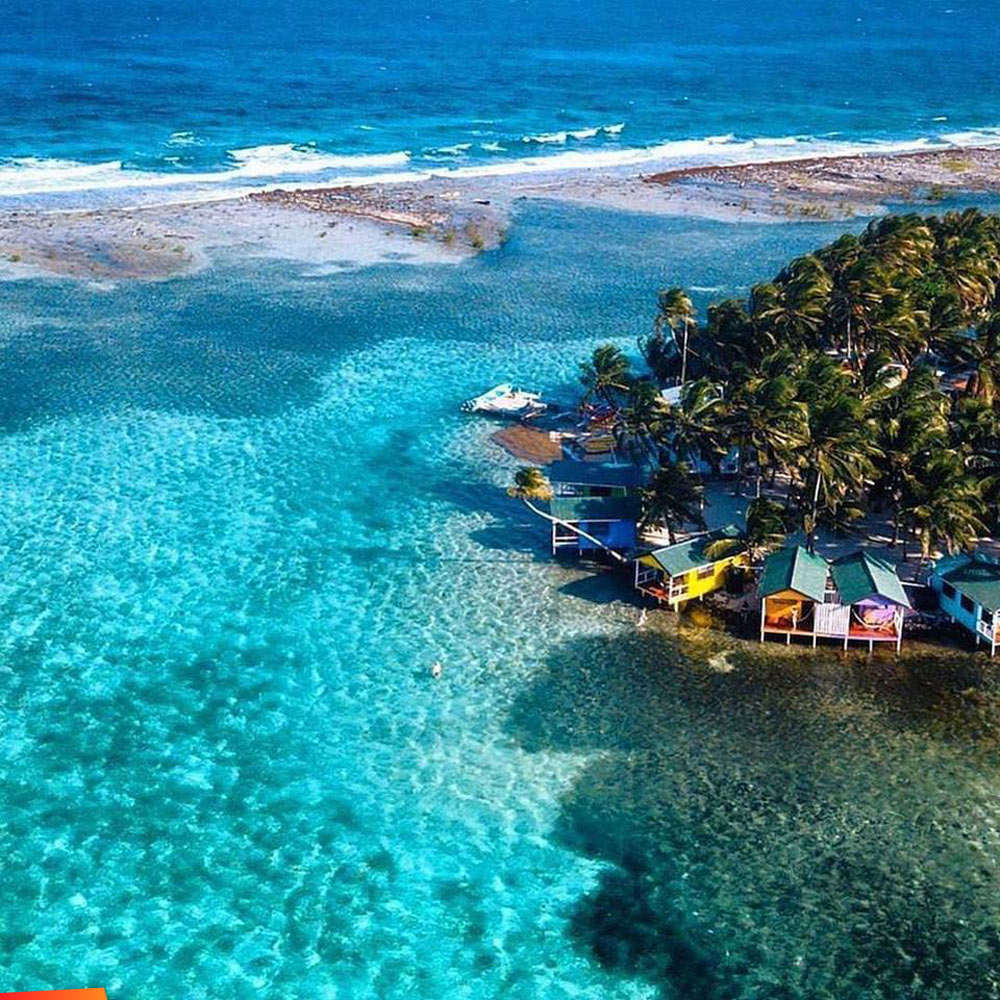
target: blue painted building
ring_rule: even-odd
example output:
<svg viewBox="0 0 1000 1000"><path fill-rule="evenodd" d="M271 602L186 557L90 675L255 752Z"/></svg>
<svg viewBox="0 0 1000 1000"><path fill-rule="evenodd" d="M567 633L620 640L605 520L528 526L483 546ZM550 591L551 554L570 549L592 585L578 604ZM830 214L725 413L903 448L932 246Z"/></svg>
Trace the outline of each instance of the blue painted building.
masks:
<svg viewBox="0 0 1000 1000"><path fill-rule="evenodd" d="M1000 631L1000 564L979 553L947 557L938 561L928 583L937 594L941 610L976 637L977 645L983 641L990 646L991 656L995 654Z"/></svg>

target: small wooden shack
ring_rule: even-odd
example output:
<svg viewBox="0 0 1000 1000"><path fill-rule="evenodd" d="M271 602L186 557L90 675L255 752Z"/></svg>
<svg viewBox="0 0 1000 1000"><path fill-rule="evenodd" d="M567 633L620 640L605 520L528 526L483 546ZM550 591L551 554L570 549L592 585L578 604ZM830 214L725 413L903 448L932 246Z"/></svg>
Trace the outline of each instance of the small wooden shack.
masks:
<svg viewBox="0 0 1000 1000"><path fill-rule="evenodd" d="M729 525L721 529L700 534L682 542L652 550L635 559L635 586L640 592L676 609L680 604L719 589L726 584L731 567L747 565L747 549L742 543L735 545L719 556L709 555L707 550L715 543L723 540L742 541L742 534L735 526Z"/></svg>
<svg viewBox="0 0 1000 1000"><path fill-rule="evenodd" d="M553 555L562 550L581 551L593 551L603 548L621 552L632 552L637 546L637 526L639 518L639 499L634 496L592 496L576 497L555 495L550 502L551 515L563 524L552 522L551 540ZM597 540L598 544L573 529L574 527Z"/></svg>
<svg viewBox="0 0 1000 1000"><path fill-rule="evenodd" d="M893 565L882 558L862 550L829 562L799 546L780 549L766 558L758 589L761 605L761 642L769 634L784 635L787 644L796 636L810 639L814 647L819 638L838 639L847 648L850 641L866 642L872 651L876 642L890 642L900 649L904 615L910 604Z"/></svg>
<svg viewBox="0 0 1000 1000"><path fill-rule="evenodd" d="M825 559L810 553L800 545L781 549L766 558L758 587L758 594L761 600L761 642L768 633L784 635L788 644L794 635L811 636L815 646L815 608L825 603L829 568Z"/></svg>
<svg viewBox="0 0 1000 1000"><path fill-rule="evenodd" d="M546 470L546 477L552 486L554 494L558 496L587 497L613 496L620 497L637 494L644 481L643 471L634 465L616 465L584 461L560 460L551 463Z"/></svg>

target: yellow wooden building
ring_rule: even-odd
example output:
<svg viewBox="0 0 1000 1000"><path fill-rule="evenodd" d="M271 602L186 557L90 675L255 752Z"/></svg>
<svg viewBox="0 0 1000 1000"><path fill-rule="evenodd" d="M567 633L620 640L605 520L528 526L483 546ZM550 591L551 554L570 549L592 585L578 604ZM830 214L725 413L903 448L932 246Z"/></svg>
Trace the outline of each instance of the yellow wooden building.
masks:
<svg viewBox="0 0 1000 1000"><path fill-rule="evenodd" d="M735 526L729 525L723 528L695 536L685 541L653 550L638 557L635 561L635 586L640 592L674 608L691 599L701 597L724 586L732 567L749 565L746 547L742 543L742 534ZM708 555L708 550L721 540L734 543L715 557Z"/></svg>

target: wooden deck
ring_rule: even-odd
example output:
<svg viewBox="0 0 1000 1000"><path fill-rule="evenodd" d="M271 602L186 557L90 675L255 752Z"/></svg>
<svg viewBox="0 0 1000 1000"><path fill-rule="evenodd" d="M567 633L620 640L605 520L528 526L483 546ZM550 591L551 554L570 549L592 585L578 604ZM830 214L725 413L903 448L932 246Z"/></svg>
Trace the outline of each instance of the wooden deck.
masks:
<svg viewBox="0 0 1000 1000"><path fill-rule="evenodd" d="M843 643L845 650L851 641L867 642L870 650L876 642L892 643L898 647L901 641L901 636L895 629L891 631L866 629L861 627L852 626L847 633L839 632L815 632L811 629L799 628L789 628L765 622L761 630L761 642L767 636L785 636L786 644L790 644L793 638L802 638L811 640L814 647L820 639L833 640Z"/></svg>
<svg viewBox="0 0 1000 1000"><path fill-rule="evenodd" d="M669 603L670 597L668 590L659 584L651 583L638 586L635 588L643 595L654 599L659 603Z"/></svg>

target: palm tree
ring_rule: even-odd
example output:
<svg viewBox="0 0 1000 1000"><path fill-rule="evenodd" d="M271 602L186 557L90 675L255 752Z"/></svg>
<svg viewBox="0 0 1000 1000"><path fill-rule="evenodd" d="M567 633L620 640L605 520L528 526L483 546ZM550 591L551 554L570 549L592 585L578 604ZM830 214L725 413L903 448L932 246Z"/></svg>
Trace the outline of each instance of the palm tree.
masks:
<svg viewBox="0 0 1000 1000"><path fill-rule="evenodd" d="M540 469L536 467L522 467L515 473L514 482L507 490L508 496L521 500L530 511L553 524L559 525L598 546L623 564L629 561L619 553L608 547L606 543L588 533L576 525L560 519L536 506L533 501L548 501L552 499L553 493L552 487Z"/></svg>
<svg viewBox="0 0 1000 1000"><path fill-rule="evenodd" d="M935 265L940 277L961 301L966 323L981 317L995 297L1000 276L1000 262L998 258L997 233L995 222L975 209L969 209L962 212L951 212L939 218L930 218L927 223L934 235L936 243Z"/></svg>
<svg viewBox="0 0 1000 1000"><path fill-rule="evenodd" d="M552 500L553 492L551 485L540 468L536 467L520 467L515 474L513 485L507 489L508 496L521 500L534 512L544 515L531 504L533 500L546 501Z"/></svg>
<svg viewBox="0 0 1000 1000"><path fill-rule="evenodd" d="M886 303L897 299L901 292L895 281L895 272L876 256L866 254L860 258L846 277L847 282L857 296L853 309L854 346L862 357L881 346L875 332L886 309Z"/></svg>
<svg viewBox="0 0 1000 1000"><path fill-rule="evenodd" d="M995 452L998 445L998 415L991 402L979 394L965 395L957 401L952 414L951 431L951 444L963 457L967 468L980 469L983 465L983 458Z"/></svg>
<svg viewBox="0 0 1000 1000"><path fill-rule="evenodd" d="M983 399L990 407L994 404L996 395L1000 389L1000 312L994 312L978 325L974 339L966 341L963 353L975 363L975 371L967 387L968 393Z"/></svg>
<svg viewBox="0 0 1000 1000"><path fill-rule="evenodd" d="M617 409L620 397L629 391L632 380L629 361L620 348L613 344L602 344L595 349L590 360L580 365L580 380L586 390L583 401L585 403L595 396L602 398L611 407Z"/></svg>
<svg viewBox="0 0 1000 1000"><path fill-rule="evenodd" d="M767 329L774 343L787 345L792 339L789 335L789 317L786 309L781 286L774 281L756 283L751 289L748 305L748 311L755 327Z"/></svg>
<svg viewBox="0 0 1000 1000"><path fill-rule="evenodd" d="M852 234L845 234L815 254L831 277L831 289L828 310L828 334L832 337L833 343L844 347L849 361L853 354L852 331L854 316L860 297L860 290L854 269L862 253L862 247L857 237Z"/></svg>
<svg viewBox="0 0 1000 1000"><path fill-rule="evenodd" d="M897 545L901 525L900 509L905 493L907 479L915 466L926 463L934 451L948 444L948 399L939 389L937 377L933 369L927 366L921 366L911 371L899 385L873 397L875 439L880 455L877 469L878 473L872 492L887 498L892 508L893 532L891 546Z"/></svg>
<svg viewBox="0 0 1000 1000"><path fill-rule="evenodd" d="M769 549L780 547L787 537L788 527L787 512L781 503L767 498L755 498L748 506L746 514L746 530L741 538L721 538L705 546L706 558L716 561L746 550L751 564L756 567Z"/></svg>
<svg viewBox="0 0 1000 1000"><path fill-rule="evenodd" d="M923 466L916 470L907 480L907 496L904 503L903 516L906 526L919 538L921 549L921 563L928 562L936 545L943 546L950 554L970 545L984 527L982 522L983 504L979 483L966 471L959 455L948 451L939 451Z"/></svg>
<svg viewBox="0 0 1000 1000"><path fill-rule="evenodd" d="M868 347L872 352L885 351L897 360L909 363L927 347L927 333L928 315L926 311L917 308L907 292L884 294L878 309L873 309L871 326L868 337Z"/></svg>
<svg viewBox="0 0 1000 1000"><path fill-rule="evenodd" d="M1000 519L1000 424L996 410L980 396L966 396L958 400L952 415L951 432L951 446L962 456L965 467L976 479L980 487L985 506L989 513L988 524L995 530Z"/></svg>
<svg viewBox="0 0 1000 1000"><path fill-rule="evenodd" d="M689 339L690 332L696 321L696 314L690 298L682 288L672 288L660 292L658 296L658 309L654 324L656 331L661 334L665 326L671 330L676 343L678 328L681 332L681 362L680 385L684 386L686 380Z"/></svg>
<svg viewBox="0 0 1000 1000"><path fill-rule="evenodd" d="M751 458L756 462L755 496L760 496L764 472L766 468L779 469L788 467L792 454L805 442L807 435L807 411L796 398L797 385L794 378L786 374L772 374L768 371L751 375L733 389L726 406L724 422L729 438L739 449L741 467Z"/></svg>
<svg viewBox="0 0 1000 1000"><path fill-rule="evenodd" d="M729 299L709 307L707 325L698 331L699 356L707 369L714 377L729 379L736 370L757 367L764 355L776 347L772 331L765 329L757 329L744 303L737 299Z"/></svg>
<svg viewBox="0 0 1000 1000"><path fill-rule="evenodd" d="M815 255L825 268L835 285L847 270L856 263L863 251L860 241L854 234L846 233L833 242L818 250Z"/></svg>
<svg viewBox="0 0 1000 1000"><path fill-rule="evenodd" d="M725 405L719 386L707 379L703 378L688 383L678 404L667 408L660 426L660 439L667 452L665 457L682 460L694 464L700 459L715 468L727 452L724 432L721 426Z"/></svg>
<svg viewBox="0 0 1000 1000"><path fill-rule="evenodd" d="M673 336L667 337L661 328L656 327L651 335L639 337L637 343L638 349L657 384L661 386L667 386L673 378L679 357L678 348Z"/></svg>
<svg viewBox="0 0 1000 1000"><path fill-rule="evenodd" d="M745 537L752 565L759 563L769 549L780 547L784 542L789 528L787 514L782 504L767 498L759 497L752 500L747 508Z"/></svg>
<svg viewBox="0 0 1000 1000"><path fill-rule="evenodd" d="M964 343L965 339L959 335L967 326L962 300L938 275L933 281L921 283L926 287L916 289L925 295L928 303L926 307L927 317L927 343L930 350L949 357L954 356Z"/></svg>
<svg viewBox="0 0 1000 1000"><path fill-rule="evenodd" d="M643 512L640 523L645 527L660 525L665 527L671 544L675 541L677 529L687 523L692 523L704 528L705 521L701 512L702 491L700 486L693 481L687 464L683 462L667 462L655 472L646 488L642 491Z"/></svg>
<svg viewBox="0 0 1000 1000"><path fill-rule="evenodd" d="M630 388L623 408L618 414L614 429L616 442L623 453L631 458L634 463L641 466L659 456L659 444L668 407L658 387L654 382L643 380L634 382Z"/></svg>
<svg viewBox="0 0 1000 1000"><path fill-rule="evenodd" d="M809 552L814 550L816 531L821 521L842 524L845 516L852 514L854 509L848 502L851 495L860 490L873 471L872 459L878 452L871 425L867 421L865 402L853 391L853 378L827 357L814 354L805 365L800 385L800 400L806 407L808 432L806 442L798 454L801 477L799 504Z"/></svg>
<svg viewBox="0 0 1000 1000"><path fill-rule="evenodd" d="M911 277L926 273L930 267L936 247L935 237L926 219L914 214L885 216L870 223L859 241L885 265L892 270Z"/></svg>
<svg viewBox="0 0 1000 1000"><path fill-rule="evenodd" d="M778 276L776 281L781 290L778 312L775 317L784 328L792 343L818 347L818 335L826 320L832 286L831 278L820 259L814 255L806 255L791 262Z"/></svg>

